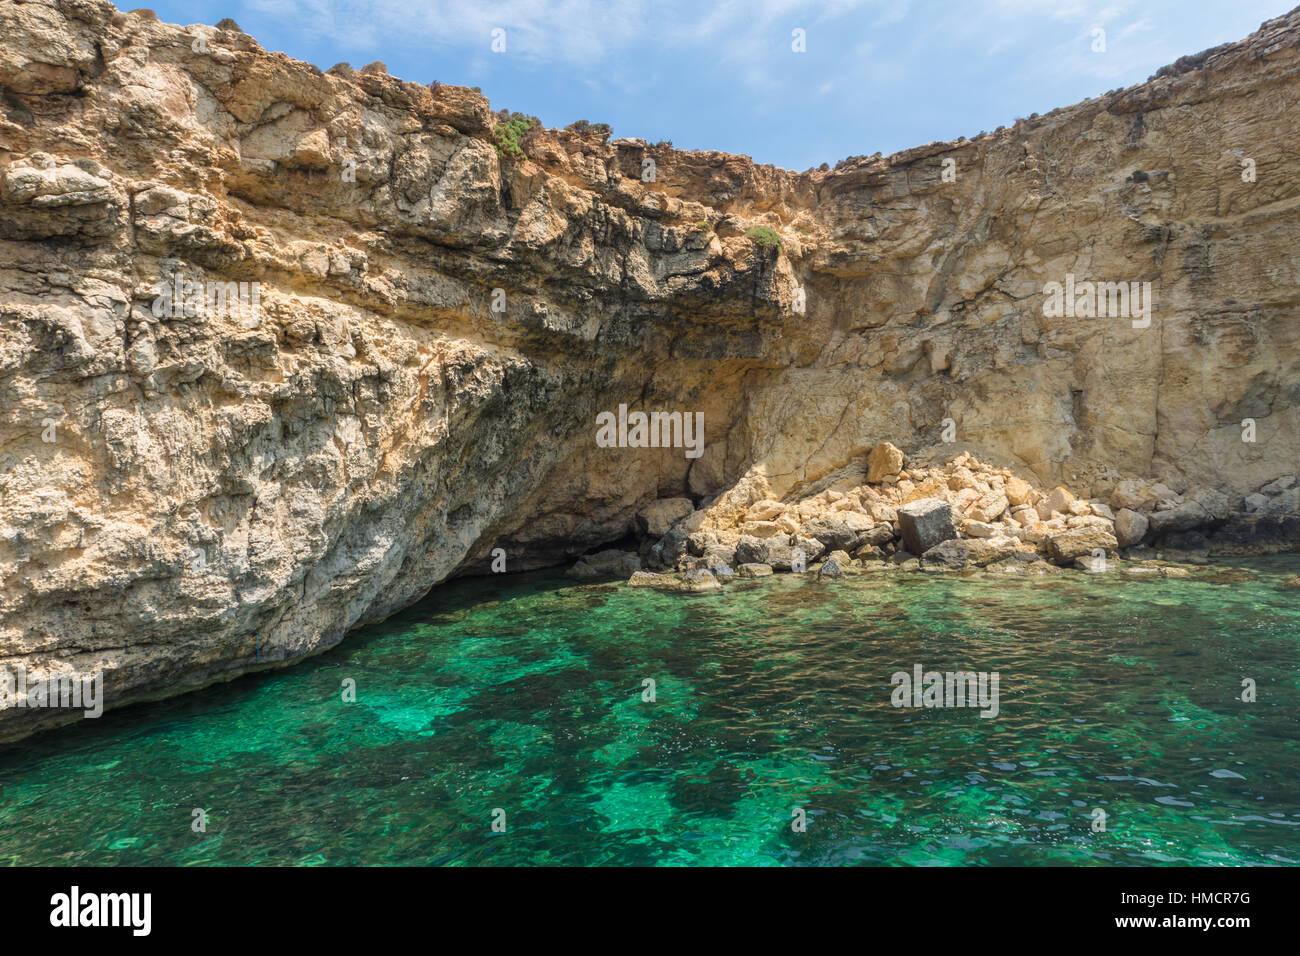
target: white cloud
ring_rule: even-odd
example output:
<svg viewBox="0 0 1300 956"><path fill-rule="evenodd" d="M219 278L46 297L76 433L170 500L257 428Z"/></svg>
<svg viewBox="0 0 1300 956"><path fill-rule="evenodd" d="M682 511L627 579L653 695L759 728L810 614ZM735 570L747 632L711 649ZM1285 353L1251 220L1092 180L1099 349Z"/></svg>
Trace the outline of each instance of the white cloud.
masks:
<svg viewBox="0 0 1300 956"><path fill-rule="evenodd" d="M698 65L702 76L722 77L753 95L774 96L784 87L823 94L883 82L906 88L911 77L924 81L937 73L950 73L952 62L973 56L1005 62L1004 70L1032 85L1045 76L1076 76L1110 83L1128 77L1138 60L1152 70L1188 52L1174 29L1156 29L1152 10L1168 0L968 0L960 5L940 0L537 0L247 0L244 5L296 32L312 32L342 47L378 57L425 47L432 57L448 52L494 67L502 63L491 51L493 28L505 29L508 58L546 68L571 71L574 82L598 81L632 93L646 75L654 74L658 56ZM1106 28L1109 53L1091 53L1092 29ZM791 52L791 30L806 30L807 54Z"/></svg>

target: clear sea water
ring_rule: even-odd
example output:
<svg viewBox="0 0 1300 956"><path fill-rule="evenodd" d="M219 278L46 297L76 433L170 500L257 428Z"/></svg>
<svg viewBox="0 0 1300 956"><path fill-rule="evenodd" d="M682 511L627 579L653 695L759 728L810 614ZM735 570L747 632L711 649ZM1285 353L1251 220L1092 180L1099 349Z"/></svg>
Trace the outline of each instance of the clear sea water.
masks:
<svg viewBox="0 0 1300 956"><path fill-rule="evenodd" d="M255 675L168 701L137 705L0 748L0 862L9 864L876 865L1284 865L1300 863L1300 593L1281 584L1300 571L1300 557L1240 561L1255 573L1140 582L1078 573L1031 581L904 575L854 577L827 584L792 574L733 584L721 593L680 596L613 585L582 586L550 573L453 582L404 613L349 637L339 648L288 669ZM999 671L1000 715L982 720L974 708L894 708L890 676L919 663L927 670ZM209 812L206 834L191 830L194 807ZM1240 701L1246 676L1258 685L1255 703ZM344 679L356 680L356 703L341 700ZM806 813L806 831L792 830L795 807ZM1106 813L1106 831L1092 832L1097 809ZM645 679L655 681L655 701L642 700ZM504 811L505 833L491 829L497 808Z"/></svg>

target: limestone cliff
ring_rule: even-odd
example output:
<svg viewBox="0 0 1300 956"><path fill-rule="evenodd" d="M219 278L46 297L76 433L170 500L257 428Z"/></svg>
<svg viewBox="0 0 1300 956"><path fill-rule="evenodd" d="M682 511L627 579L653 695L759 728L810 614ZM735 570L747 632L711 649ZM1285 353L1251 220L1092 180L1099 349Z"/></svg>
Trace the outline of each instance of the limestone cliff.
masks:
<svg viewBox="0 0 1300 956"><path fill-rule="evenodd" d="M322 650L456 574L484 572L498 547L512 571L555 563L633 532L637 513L659 498L688 497L697 506L759 477L772 497L792 498L864 476L866 451L884 439L914 450L951 438L1034 480L1101 495L1126 475L1212 488L1238 499L1300 463L1300 160L1300 11L1267 23L1248 39L1179 61L1147 82L981 136L799 173L756 165L743 156L653 147L588 129L525 131L518 149L483 95L462 87L406 83L380 70L320 69L262 49L239 29L172 25L95 0L2 0L0 13L0 665L106 673L107 705L176 692ZM596 415L628 408L704 414L704 452L599 447ZM1150 284L1150 321L1045 314L1045 287L1068 281ZM57 710L0 711L0 736L18 736L68 716Z"/></svg>

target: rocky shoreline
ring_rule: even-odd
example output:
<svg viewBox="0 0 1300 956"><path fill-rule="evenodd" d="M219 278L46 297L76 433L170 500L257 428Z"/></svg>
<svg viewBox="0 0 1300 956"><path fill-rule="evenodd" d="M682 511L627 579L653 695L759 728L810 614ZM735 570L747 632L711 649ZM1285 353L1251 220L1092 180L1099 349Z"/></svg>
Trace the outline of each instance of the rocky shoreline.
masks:
<svg viewBox="0 0 1300 956"><path fill-rule="evenodd" d="M1280 476L1238 501L1220 491L1110 474L1095 482L1086 496L1062 486L1040 489L1007 469L990 466L965 450L945 456L910 458L890 442L873 446L864 463L865 481L847 477L814 495L777 501L762 477L751 477L698 510L689 498L661 498L637 514L638 550L608 549L579 558L566 573L577 580L623 579L630 586L689 592L716 590L727 580L783 573L811 573L819 579L889 571L1037 576L1075 570L1090 573L1116 572L1128 578L1189 577L1189 567L1208 564L1212 556L1275 553L1300 549L1300 477Z"/></svg>

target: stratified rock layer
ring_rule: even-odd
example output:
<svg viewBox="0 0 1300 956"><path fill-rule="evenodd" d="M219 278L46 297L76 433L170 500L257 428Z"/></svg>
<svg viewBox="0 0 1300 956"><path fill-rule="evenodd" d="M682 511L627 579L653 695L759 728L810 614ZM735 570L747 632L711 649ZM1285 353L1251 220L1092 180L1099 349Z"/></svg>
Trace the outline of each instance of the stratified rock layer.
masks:
<svg viewBox="0 0 1300 956"><path fill-rule="evenodd" d="M107 705L174 692L311 654L413 601L450 575L551 565L672 517L658 499L688 498L697 505L796 499L866 472L866 451L887 439L910 451L952 440L1040 485L1064 484L1083 498L1105 499L1123 477L1240 497L1297 470L1300 379L1300 163L1296 158L1300 15L1271 20L1249 39L1180 61L1148 82L982 136L796 175L728 154L684 152L582 131L530 131L518 159L499 152L489 102L468 88L407 83L378 71L321 70L262 49L238 30L172 26L92 0L0 3L0 629L0 665L106 675ZM601 446L595 416L620 408L703 414L702 450ZM1045 314L1045 285L1065 281L1151 283L1152 321ZM975 538L1026 494L1013 478L965 515ZM1199 501L1133 508L1175 535L1209 508ZM787 564L791 531L776 512L747 550ZM57 710L0 711L0 735L18 735L69 716ZM1255 496L1259 523L1277 522L1291 489ZM779 233L779 247L745 236L760 225ZM187 309L188 288L221 297ZM640 181L644 158L655 160L654 182Z"/></svg>

